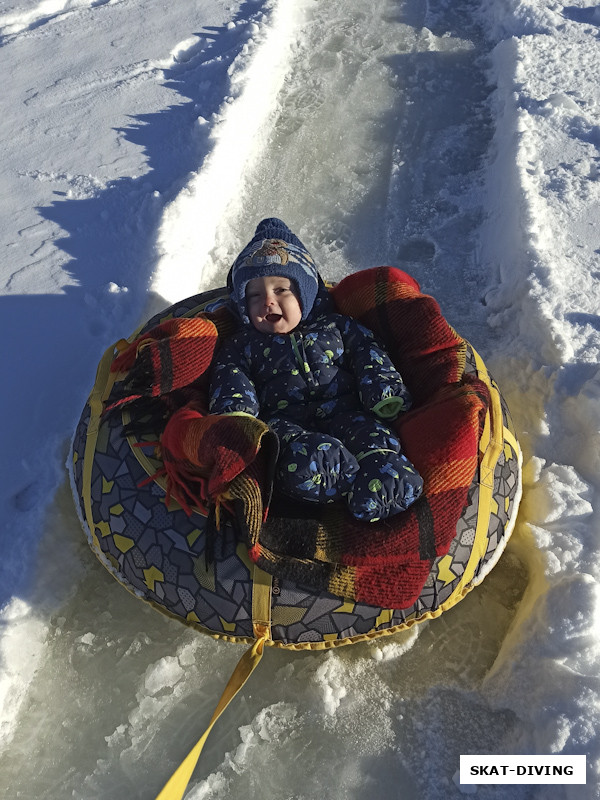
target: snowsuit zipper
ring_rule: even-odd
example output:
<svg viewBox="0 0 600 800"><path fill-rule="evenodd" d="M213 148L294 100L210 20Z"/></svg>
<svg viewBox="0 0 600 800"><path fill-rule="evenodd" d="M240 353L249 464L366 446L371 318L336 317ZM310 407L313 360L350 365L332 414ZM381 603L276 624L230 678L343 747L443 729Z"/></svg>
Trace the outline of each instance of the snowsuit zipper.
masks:
<svg viewBox="0 0 600 800"><path fill-rule="evenodd" d="M313 373L310 368L306 355L302 334L297 334L291 333L290 336L292 347L302 375L304 376L308 384L315 387L316 383Z"/></svg>

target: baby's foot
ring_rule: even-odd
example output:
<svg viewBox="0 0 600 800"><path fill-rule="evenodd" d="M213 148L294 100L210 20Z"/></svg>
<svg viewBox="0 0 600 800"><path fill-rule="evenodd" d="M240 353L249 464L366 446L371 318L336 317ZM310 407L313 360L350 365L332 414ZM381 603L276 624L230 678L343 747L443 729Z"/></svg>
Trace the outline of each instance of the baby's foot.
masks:
<svg viewBox="0 0 600 800"><path fill-rule="evenodd" d="M374 522L394 515L406 509L422 494L423 480L412 464L404 455L391 452L372 452L360 459L360 470L356 475L347 499L349 509L355 518L365 521Z"/></svg>
<svg viewBox="0 0 600 800"><path fill-rule="evenodd" d="M278 469L279 486L282 491L293 497L311 502L326 503L333 502L348 492L359 469L359 465L356 459L337 438L318 433L308 432L294 438L292 442L288 443L279 458Z"/></svg>

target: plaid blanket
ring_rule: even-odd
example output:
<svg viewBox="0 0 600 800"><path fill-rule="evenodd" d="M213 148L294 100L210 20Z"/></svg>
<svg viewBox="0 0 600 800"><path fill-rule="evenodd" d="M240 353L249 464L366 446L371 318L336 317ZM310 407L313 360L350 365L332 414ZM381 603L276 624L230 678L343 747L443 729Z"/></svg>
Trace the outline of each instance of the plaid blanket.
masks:
<svg viewBox="0 0 600 800"><path fill-rule="evenodd" d="M353 518L341 503L318 507L318 517L286 518L267 514L277 447L263 422L247 416L206 417L198 407L185 406L170 417L161 439L160 446L170 494L190 513L192 507L228 509L248 546L250 558L267 572L320 591L381 607L408 608L417 599L430 572L433 559L446 553L455 533L478 462L479 438L489 399L485 384L465 374L466 342L446 323L435 300L421 293L415 281L399 269L380 267L350 275L331 290L339 313L351 315L376 333L405 379L415 401L414 410L401 416L394 424L407 455L424 478L424 494L409 510L378 523L362 523ZM145 391L160 393L160 370L151 377L154 388ZM170 363L176 377L178 358L185 358L185 346ZM207 362L195 379L197 383L208 367Z"/></svg>

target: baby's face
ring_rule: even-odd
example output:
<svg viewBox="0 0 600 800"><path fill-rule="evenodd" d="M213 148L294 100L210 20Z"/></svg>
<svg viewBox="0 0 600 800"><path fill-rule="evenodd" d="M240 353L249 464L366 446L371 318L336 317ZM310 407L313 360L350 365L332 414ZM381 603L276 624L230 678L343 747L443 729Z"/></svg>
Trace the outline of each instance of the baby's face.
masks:
<svg viewBox="0 0 600 800"><path fill-rule="evenodd" d="M266 333L289 333L298 325L302 317L302 311L295 286L290 279L279 276L268 276L251 279L248 283L246 289L246 299L249 318L256 329Z"/></svg>

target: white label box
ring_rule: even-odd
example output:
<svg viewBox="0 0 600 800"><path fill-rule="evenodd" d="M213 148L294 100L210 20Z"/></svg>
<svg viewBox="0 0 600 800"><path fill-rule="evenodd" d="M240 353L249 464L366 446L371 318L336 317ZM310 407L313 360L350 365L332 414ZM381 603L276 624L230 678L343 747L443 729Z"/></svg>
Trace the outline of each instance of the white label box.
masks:
<svg viewBox="0 0 600 800"><path fill-rule="evenodd" d="M460 784L586 784L586 755L460 755Z"/></svg>

